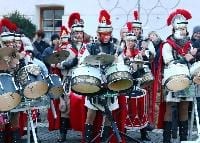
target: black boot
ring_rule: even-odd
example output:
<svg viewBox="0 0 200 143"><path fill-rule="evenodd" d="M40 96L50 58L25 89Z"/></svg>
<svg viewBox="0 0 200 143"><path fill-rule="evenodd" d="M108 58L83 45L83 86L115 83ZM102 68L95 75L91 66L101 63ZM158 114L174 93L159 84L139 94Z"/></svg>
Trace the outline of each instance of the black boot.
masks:
<svg viewBox="0 0 200 143"><path fill-rule="evenodd" d="M188 120L184 121L180 121L179 124L179 131L180 141L187 141L188 131Z"/></svg>
<svg viewBox="0 0 200 143"><path fill-rule="evenodd" d="M60 136L58 140L56 141L58 142L62 142L66 141L66 138L67 130L69 127L69 118L65 118L61 117L60 122L61 120L60 127Z"/></svg>
<svg viewBox="0 0 200 143"><path fill-rule="evenodd" d="M140 129L141 137L142 141L151 141L151 139L148 135L148 133L146 129L144 128L142 129Z"/></svg>
<svg viewBox="0 0 200 143"><path fill-rule="evenodd" d="M19 129L16 130L11 132L12 136L12 140L11 143L22 143L21 137L19 133Z"/></svg>
<svg viewBox="0 0 200 143"><path fill-rule="evenodd" d="M93 128L93 125L89 124L85 124L85 130L84 135L84 139L86 143L90 143L93 137L93 133L92 135L93 131L92 132Z"/></svg>
<svg viewBox="0 0 200 143"><path fill-rule="evenodd" d="M164 124L163 139L163 143L171 143L171 134L172 130L171 132L172 126L172 122L168 121L165 121Z"/></svg>
<svg viewBox="0 0 200 143"><path fill-rule="evenodd" d="M5 131L0 131L0 143L5 143Z"/></svg>
<svg viewBox="0 0 200 143"><path fill-rule="evenodd" d="M148 123L146 127L145 126L146 131L151 131L155 129L155 126L154 126L149 123Z"/></svg>
<svg viewBox="0 0 200 143"><path fill-rule="evenodd" d="M101 142L106 142L108 140L110 133L109 135L111 127L109 126L104 126L101 132Z"/></svg>

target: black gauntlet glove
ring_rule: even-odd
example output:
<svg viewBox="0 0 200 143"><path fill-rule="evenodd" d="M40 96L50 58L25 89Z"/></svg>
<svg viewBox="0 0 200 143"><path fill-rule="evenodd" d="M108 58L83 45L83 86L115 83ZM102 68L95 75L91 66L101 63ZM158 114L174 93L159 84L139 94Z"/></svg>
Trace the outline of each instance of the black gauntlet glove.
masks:
<svg viewBox="0 0 200 143"><path fill-rule="evenodd" d="M69 69L77 65L78 63L78 58L76 57L67 61L63 62L63 64L62 64L65 69Z"/></svg>

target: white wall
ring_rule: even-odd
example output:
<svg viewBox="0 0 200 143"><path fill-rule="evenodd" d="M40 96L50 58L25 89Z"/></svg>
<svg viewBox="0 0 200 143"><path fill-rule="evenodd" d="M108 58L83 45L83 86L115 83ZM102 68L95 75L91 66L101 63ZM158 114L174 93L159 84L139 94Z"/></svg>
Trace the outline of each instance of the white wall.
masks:
<svg viewBox="0 0 200 143"><path fill-rule="evenodd" d="M99 11L104 8L110 11L112 19L112 22L114 29L113 33L115 37L119 37L119 31L126 21L132 19L132 13L134 9L137 9L137 0L0 0L0 15L4 15L13 12L17 10L28 17L32 20L34 24L39 25L39 10L38 12L40 6L48 6L53 5L64 6L65 8L63 19L63 25L67 24L68 15L72 12L76 11L80 12L85 22L85 31L91 35L95 36L96 32L98 16ZM166 20L168 16L172 9L177 8L183 8L188 10L192 13L193 19L189 23L189 31L192 31L193 27L200 24L200 17L199 10L200 0L140 0L141 12L141 20L144 25L144 35L146 35L149 31L154 30L158 31L163 38L164 38L171 33L171 28L166 26ZM153 7L152 14L148 15L152 9ZM153 8L156 4L157 7Z"/></svg>

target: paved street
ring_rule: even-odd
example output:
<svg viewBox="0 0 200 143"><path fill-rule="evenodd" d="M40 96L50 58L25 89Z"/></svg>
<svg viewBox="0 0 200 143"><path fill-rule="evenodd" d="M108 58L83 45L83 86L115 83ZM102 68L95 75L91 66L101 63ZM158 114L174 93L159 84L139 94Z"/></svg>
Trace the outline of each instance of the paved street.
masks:
<svg viewBox="0 0 200 143"><path fill-rule="evenodd" d="M38 130L38 138L41 142L42 143L57 143L57 137L59 136L59 132L57 131L55 131L49 132L47 128L45 127L39 127ZM69 131L67 135L67 141L64 143L80 143L81 141L81 134L80 132L70 131ZM152 141L150 142L145 142L148 143L162 143L162 130L156 130L156 129L152 131L154 132L150 132L149 135L151 137ZM139 139L140 137L140 135L138 131L128 131L127 134L135 139ZM193 141L196 137L195 132L193 132L193 137L192 135ZM27 143L27 140L25 135L24 138L23 136L24 143ZM173 143L177 143L179 142L178 139L177 140L173 140ZM133 143L133 141L127 141L127 143Z"/></svg>

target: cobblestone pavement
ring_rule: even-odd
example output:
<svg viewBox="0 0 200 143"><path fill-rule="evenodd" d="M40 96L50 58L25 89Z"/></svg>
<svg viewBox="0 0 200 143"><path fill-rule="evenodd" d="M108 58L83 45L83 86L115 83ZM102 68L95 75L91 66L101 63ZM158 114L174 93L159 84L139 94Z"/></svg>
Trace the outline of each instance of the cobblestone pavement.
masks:
<svg viewBox="0 0 200 143"><path fill-rule="evenodd" d="M40 110L40 118L41 122L39 123L38 124L38 140L42 141L37 143L57 143L57 139L59 136L59 131L53 131L49 132L47 127L48 127L47 121L46 117L47 117L46 113L47 109L45 108ZM67 141L64 143L80 143L81 141L81 134L82 133L71 130L70 130L67 135ZM152 141L146 143L162 143L162 130L155 129L151 132L149 132L149 135ZM135 139L140 139L140 135L139 130L135 130L131 131L127 131L127 135L128 135ZM190 140L194 140L197 138L197 134L196 127L194 127L194 131L192 131L192 135ZM27 136L23 136L23 143L28 143L27 140ZM178 139L174 139L176 140L172 140L172 143L177 143L179 142ZM127 141L127 143L135 143L132 141ZM196 141L192 142L195 143L199 143ZM33 141L32 143L34 143Z"/></svg>
<svg viewBox="0 0 200 143"><path fill-rule="evenodd" d="M39 143L57 143L57 139L59 135L59 131L53 131L49 132L47 128L48 127L39 127L38 130L38 140L42 141ZM80 143L81 141L81 134L80 132L72 131L72 130L68 132L67 137L67 141L64 143ZM151 137L152 141L144 142L147 143L162 143L162 130L156 130L156 129L151 132L149 132L149 136ZM140 133L137 131L128 131L127 134L128 135L134 138L139 140L140 137ZM192 139L193 140L198 136L194 135L197 133L195 132L193 132ZM26 136L24 136L23 143L27 143L27 139ZM172 143L177 143L179 142L177 138L176 140L172 140ZM127 143L135 143L132 141L127 141ZM196 141L193 143L197 143Z"/></svg>

